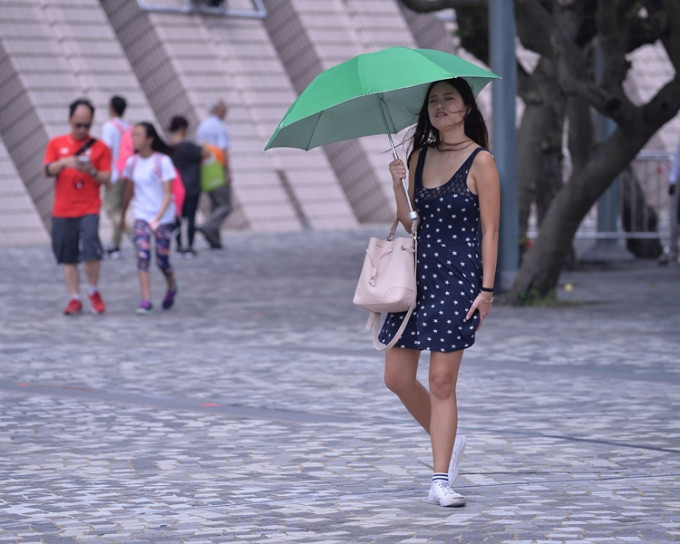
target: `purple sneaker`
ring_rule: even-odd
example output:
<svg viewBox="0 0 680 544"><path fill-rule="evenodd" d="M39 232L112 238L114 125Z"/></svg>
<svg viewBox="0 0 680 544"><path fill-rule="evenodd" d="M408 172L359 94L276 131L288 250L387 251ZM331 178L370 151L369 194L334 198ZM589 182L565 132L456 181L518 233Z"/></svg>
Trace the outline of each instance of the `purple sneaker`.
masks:
<svg viewBox="0 0 680 544"><path fill-rule="evenodd" d="M142 315L147 315L151 313L152 311L152 304L150 301L146 300L142 300L136 310L136 313Z"/></svg>
<svg viewBox="0 0 680 544"><path fill-rule="evenodd" d="M177 285L175 285L173 289L168 289L162 302L162 309L167 310L171 308L174 304L174 300L178 290Z"/></svg>

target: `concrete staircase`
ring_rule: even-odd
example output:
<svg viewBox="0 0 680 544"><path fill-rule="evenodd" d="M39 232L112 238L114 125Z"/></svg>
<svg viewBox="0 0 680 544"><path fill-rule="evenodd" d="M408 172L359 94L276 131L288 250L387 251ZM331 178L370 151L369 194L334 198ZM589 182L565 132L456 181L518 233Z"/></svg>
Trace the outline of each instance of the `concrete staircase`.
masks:
<svg viewBox="0 0 680 544"><path fill-rule="evenodd" d="M24 243L41 243L46 239L53 198L53 181L42 176L41 169L45 146L49 138L68 131L68 104L78 97L87 96L97 107L92 134L97 135L106 117L106 108L110 96L115 93L126 95L131 105L128 116L155 121L155 117L99 2L91 0L45 2L38 0L2 1L0 25L0 92L3 98L0 114L0 136L17 177L2 183L2 195L10 185L15 193L19 190L33 203L31 227L0 226L0 246L14 244L19 232ZM0 215L9 218L15 216L14 200L1 199ZM102 238L108 234L109 225L103 217ZM35 224L43 224L42 233L35 229Z"/></svg>

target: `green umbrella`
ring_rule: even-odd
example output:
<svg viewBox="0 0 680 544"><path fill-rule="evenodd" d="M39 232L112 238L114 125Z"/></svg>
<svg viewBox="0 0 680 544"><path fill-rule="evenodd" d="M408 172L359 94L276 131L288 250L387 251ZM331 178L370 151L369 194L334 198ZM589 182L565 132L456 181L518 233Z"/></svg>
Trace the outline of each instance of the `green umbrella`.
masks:
<svg viewBox="0 0 680 544"><path fill-rule="evenodd" d="M318 146L353 138L387 133L395 159L396 153L391 135L415 123L427 89L432 82L458 77L465 78L476 95L490 81L499 76L454 55L435 50L391 47L378 51L359 55L326 70L317 76L300 95L289 109L264 149L276 147L289 147L308 150Z"/></svg>
<svg viewBox="0 0 680 544"><path fill-rule="evenodd" d="M348 139L379 134L393 134L415 123L427 89L431 82L458 77L465 78L476 95L490 80L500 77L455 55L434 50L391 47L375 52L358 55L319 74L300 95L289 109L265 147L289 147L307 150L323 145Z"/></svg>

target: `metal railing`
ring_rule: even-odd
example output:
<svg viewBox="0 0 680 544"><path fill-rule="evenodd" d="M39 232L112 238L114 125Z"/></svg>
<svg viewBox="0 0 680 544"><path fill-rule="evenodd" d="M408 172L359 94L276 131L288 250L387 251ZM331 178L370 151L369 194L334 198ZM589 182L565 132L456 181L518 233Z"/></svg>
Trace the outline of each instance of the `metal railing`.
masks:
<svg viewBox="0 0 680 544"><path fill-rule="evenodd" d="M603 232L598 230L598 205L594 206L582 222L575 237L585 239L655 239L668 240L675 220L672 198L668 195L668 177L672 158L670 153L645 151L639 154L625 171L619 176L617 205L618 211L616 232Z"/></svg>
<svg viewBox="0 0 680 544"><path fill-rule="evenodd" d="M673 156L669 153L644 151L638 155L627 169L618 177L616 189L616 228L609 231L599 229L598 212L600 208L596 202L582 221L575 236L575 240L619 240L624 241L639 240L658 240L666 253L677 254L677 243L678 225L675 207L677 199L668 194L668 177ZM538 234L535 207L532 206L527 235L528 240L535 239ZM570 171L570 164L567 156L565 163L565 179Z"/></svg>
<svg viewBox="0 0 680 544"><path fill-rule="evenodd" d="M165 13L198 13L216 16L243 18L252 18L263 19L267 17L267 11L262 0L248 0L253 10L243 9L235 9L229 7L229 0L137 0L140 10Z"/></svg>

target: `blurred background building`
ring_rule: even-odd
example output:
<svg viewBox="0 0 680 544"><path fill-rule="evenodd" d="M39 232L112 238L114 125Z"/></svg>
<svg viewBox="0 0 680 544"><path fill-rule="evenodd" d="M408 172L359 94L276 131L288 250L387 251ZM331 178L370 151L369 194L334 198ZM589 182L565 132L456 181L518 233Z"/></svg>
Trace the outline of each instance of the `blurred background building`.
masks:
<svg viewBox="0 0 680 544"><path fill-rule="evenodd" d="M194 130L215 100L223 98L230 108L227 123L232 140L235 206L225 228L266 231L353 228L360 224L388 222L393 216L392 188L386 165L391 160L386 137L375 137L335 144L308 152L276 149L264 153L263 147L295 97L319 72L356 54L395 45L441 49L475 60L456 48L450 32L456 20L448 14L415 14L391 0L0 0L0 246L47 243L54 182L41 176L42 159L47 139L69 130L67 105L77 97L87 96L97 107L92 135L98 136L112 94L124 95L129 105L124 118L132 122L148 120L164 131L172 115L186 115ZM662 48L646 47L634 53L645 58L635 64L628 83L629 95L644 100L675 73ZM665 178L671 153L680 139L680 124L677 119L665 126L646 148L650 173L658 186ZM490 120L490 92L485 88L479 102ZM102 239L108 239L110 226L102 213ZM520 61L530 63L530 54L520 52Z"/></svg>

